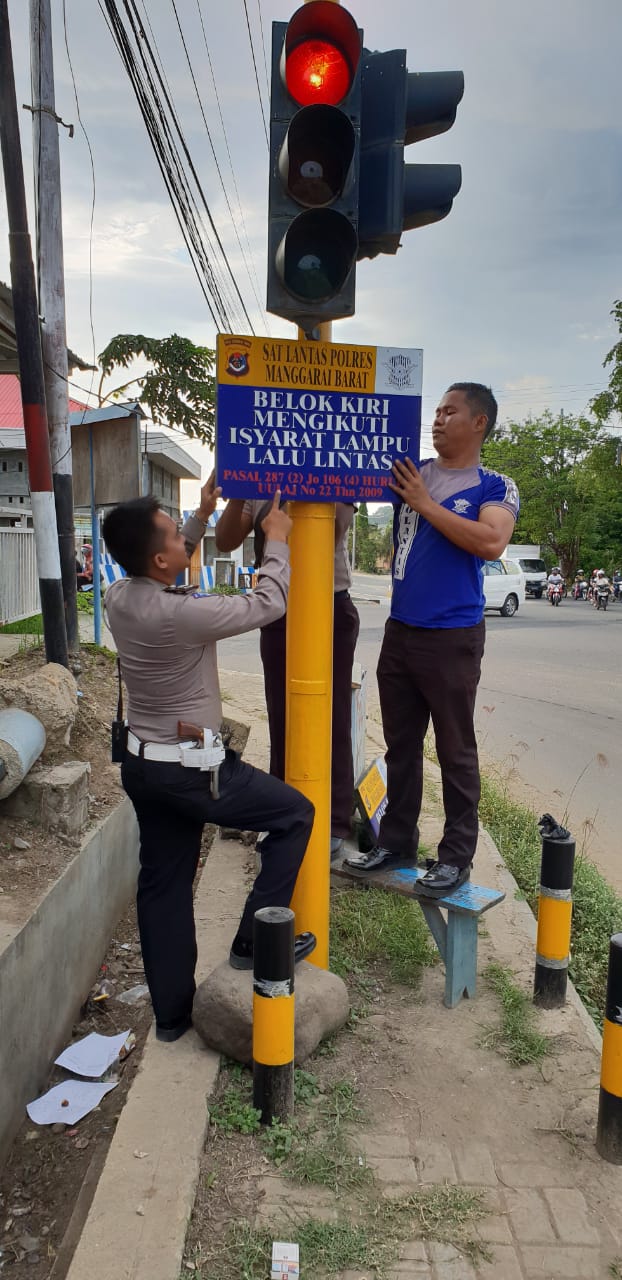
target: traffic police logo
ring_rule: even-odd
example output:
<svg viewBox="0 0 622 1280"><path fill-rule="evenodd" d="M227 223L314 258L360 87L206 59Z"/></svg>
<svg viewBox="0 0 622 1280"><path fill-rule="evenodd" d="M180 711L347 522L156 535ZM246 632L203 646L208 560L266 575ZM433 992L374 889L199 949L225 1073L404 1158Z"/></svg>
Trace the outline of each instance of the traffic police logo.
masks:
<svg viewBox="0 0 622 1280"><path fill-rule="evenodd" d="M238 351L234 351L229 354L226 367L226 372L233 376L238 377L246 376L250 370L250 366L248 357L245 353Z"/></svg>
<svg viewBox="0 0 622 1280"><path fill-rule="evenodd" d="M407 356L403 354L395 354L388 359L385 363L385 367L388 371L388 382L392 385L402 389L411 385L411 376L416 364Z"/></svg>

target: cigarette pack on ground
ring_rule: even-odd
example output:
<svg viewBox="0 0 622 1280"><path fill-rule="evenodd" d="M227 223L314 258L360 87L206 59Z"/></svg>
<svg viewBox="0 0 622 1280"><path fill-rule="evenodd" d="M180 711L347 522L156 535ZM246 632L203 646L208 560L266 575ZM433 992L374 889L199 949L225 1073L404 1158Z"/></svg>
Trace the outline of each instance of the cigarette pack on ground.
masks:
<svg viewBox="0 0 622 1280"><path fill-rule="evenodd" d="M273 1242L271 1280L279 1280L283 1277L287 1277L291 1280L299 1280L300 1273L299 1268L299 1246L293 1243L285 1242Z"/></svg>

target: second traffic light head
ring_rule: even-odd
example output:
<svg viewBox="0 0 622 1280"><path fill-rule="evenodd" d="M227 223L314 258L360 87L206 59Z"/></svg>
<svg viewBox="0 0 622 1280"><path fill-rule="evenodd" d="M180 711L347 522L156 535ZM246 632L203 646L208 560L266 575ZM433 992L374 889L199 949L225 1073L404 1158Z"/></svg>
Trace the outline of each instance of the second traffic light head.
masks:
<svg viewBox="0 0 622 1280"><path fill-rule="evenodd" d="M273 24L267 309L300 325L308 333L320 322L354 313L355 267L358 243L357 230L360 117L360 62L362 35L348 11L331 0L313 0L295 13L289 24Z"/></svg>
<svg viewBox="0 0 622 1280"><path fill-rule="evenodd" d="M364 51L362 69L362 111L359 209L359 259L397 252L404 231L424 226L446 217L461 186L461 170L459 165L424 165L404 163L404 146L438 135L452 127L464 89L463 72L408 73L404 49L378 53Z"/></svg>

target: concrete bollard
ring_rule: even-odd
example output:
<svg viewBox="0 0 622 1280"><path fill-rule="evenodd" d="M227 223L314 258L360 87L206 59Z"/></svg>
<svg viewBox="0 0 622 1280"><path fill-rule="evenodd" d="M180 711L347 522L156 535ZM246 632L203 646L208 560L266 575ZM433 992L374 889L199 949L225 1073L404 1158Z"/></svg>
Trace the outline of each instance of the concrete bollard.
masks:
<svg viewBox="0 0 622 1280"><path fill-rule="evenodd" d="M547 814L540 821L539 826L542 839L542 852L538 914L537 947L534 988L534 1003L540 1007L551 1008L565 1004L567 986L572 913L572 892L575 852L575 842L568 831L561 827Z"/></svg>
<svg viewBox="0 0 622 1280"><path fill-rule="evenodd" d="M46 742L46 733L44 727L38 719L30 713L16 708L7 708L0 711L0 765L0 799L7 797L15 791L44 750Z"/></svg>
<svg viewBox="0 0 622 1280"><path fill-rule="evenodd" d="M288 908L273 907L256 911L254 919L254 971L252 1040L253 1062L253 1104L261 1113L261 1122L269 1125L273 1119L285 1122L293 1112L294 1054L294 959L295 921L294 912Z"/></svg>
<svg viewBox="0 0 622 1280"><path fill-rule="evenodd" d="M612 936L610 940L608 975L604 1024L596 1147L600 1155L610 1163L622 1165L622 932Z"/></svg>

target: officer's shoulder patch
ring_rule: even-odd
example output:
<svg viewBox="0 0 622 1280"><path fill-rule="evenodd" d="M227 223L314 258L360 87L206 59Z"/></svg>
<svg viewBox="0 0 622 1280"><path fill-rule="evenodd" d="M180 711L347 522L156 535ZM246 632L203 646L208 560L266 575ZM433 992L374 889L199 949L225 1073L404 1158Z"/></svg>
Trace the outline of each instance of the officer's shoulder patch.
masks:
<svg viewBox="0 0 622 1280"><path fill-rule="evenodd" d="M175 585L166 586L164 590L166 593L185 596L196 593L198 589L196 584L191 584L189 585L183 585L179 586Z"/></svg>

